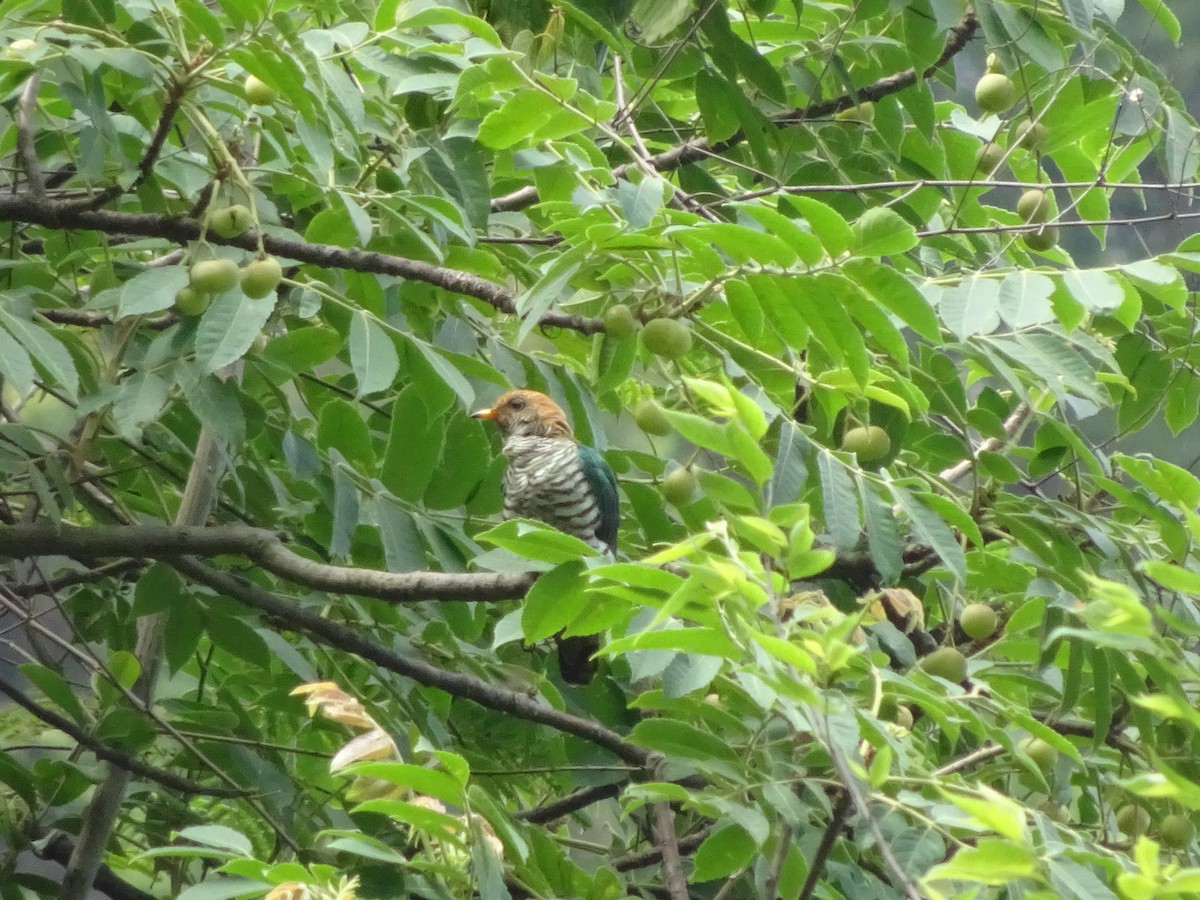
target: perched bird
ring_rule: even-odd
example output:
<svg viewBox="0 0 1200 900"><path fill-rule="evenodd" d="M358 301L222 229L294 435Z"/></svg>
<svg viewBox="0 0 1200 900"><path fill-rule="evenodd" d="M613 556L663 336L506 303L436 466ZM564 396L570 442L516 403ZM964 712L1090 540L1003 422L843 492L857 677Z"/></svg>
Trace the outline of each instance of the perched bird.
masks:
<svg viewBox="0 0 1200 900"><path fill-rule="evenodd" d="M516 389L501 395L491 407L474 412L473 417L495 422L503 437L503 452L509 462L504 476L505 518L521 517L536 519L579 538L600 551L615 553L620 513L615 474L597 450L577 442L563 410L547 396L534 390ZM573 683L586 683L596 671L591 656L599 646L596 636L558 638L560 667L564 679Z"/></svg>

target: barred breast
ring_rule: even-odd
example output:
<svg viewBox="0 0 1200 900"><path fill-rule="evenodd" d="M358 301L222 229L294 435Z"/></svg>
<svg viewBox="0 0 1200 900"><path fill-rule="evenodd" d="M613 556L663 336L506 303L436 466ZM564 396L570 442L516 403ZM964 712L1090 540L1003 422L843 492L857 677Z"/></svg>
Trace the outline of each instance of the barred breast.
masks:
<svg viewBox="0 0 1200 900"><path fill-rule="evenodd" d="M504 452L509 461L504 480L505 505L504 512L506 518L521 517L539 520L557 529L578 537L599 550L607 549L597 535L601 519L600 508L581 467L577 445L573 440L524 436L511 438L504 444Z"/></svg>

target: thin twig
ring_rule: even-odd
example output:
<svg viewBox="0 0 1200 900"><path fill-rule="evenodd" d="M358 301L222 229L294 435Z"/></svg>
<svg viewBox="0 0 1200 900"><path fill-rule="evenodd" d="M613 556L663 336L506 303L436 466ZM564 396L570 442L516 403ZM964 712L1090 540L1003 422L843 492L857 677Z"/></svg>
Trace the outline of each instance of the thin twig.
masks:
<svg viewBox="0 0 1200 900"><path fill-rule="evenodd" d="M911 68L900 73L883 78L859 90L788 112L774 119L774 124L782 126L831 115L866 101L876 101L906 89L918 81L918 73ZM706 139L693 140L650 158L647 162L658 172L673 170L693 162L717 156L745 139L744 133L740 131L726 140L714 145ZM941 54L920 76L926 78L932 76L965 48L978 29L979 24L973 10L968 10L952 29ZM492 200L491 212L520 210L538 201L537 187L529 186ZM611 170L614 180L623 177L631 164L624 164Z"/></svg>

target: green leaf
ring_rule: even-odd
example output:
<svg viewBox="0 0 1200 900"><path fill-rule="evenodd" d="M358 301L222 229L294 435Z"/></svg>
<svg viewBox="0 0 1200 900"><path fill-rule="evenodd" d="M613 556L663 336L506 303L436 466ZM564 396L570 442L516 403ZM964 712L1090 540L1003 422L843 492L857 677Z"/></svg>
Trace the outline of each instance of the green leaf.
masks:
<svg viewBox="0 0 1200 900"><path fill-rule="evenodd" d="M701 883L725 877L746 867L754 857L757 847L754 841L743 828L735 824L727 824L712 832L704 841L696 851L692 873L689 880L694 883Z"/></svg>
<svg viewBox="0 0 1200 900"><path fill-rule="evenodd" d="M582 561L576 559L559 565L550 571L541 575L527 593L522 608L521 620L522 630L526 641L532 643L542 640L562 630L574 620L582 610L585 600L587 582ZM481 541L489 539L486 533L480 536Z"/></svg>
<svg viewBox="0 0 1200 900"><path fill-rule="evenodd" d="M167 383L156 374L136 373L123 382L113 404L112 411L114 423L120 435L139 441L142 429L147 424L157 419L167 400L169 387Z"/></svg>
<svg viewBox="0 0 1200 900"><path fill-rule="evenodd" d="M664 753L669 758L678 758L735 763L738 757L731 746L719 737L682 722L659 718L642 720L630 731L629 740L644 747Z"/></svg>
<svg viewBox="0 0 1200 900"><path fill-rule="evenodd" d="M253 848L250 841L238 831L223 825L200 825L185 828L175 834L177 840L186 841L203 846L245 856L253 856Z"/></svg>
<svg viewBox="0 0 1200 900"><path fill-rule="evenodd" d="M37 374L34 369L32 361L23 347L5 329L0 329L0 375L4 378L5 384L16 389L23 398L33 389Z"/></svg>
<svg viewBox="0 0 1200 900"><path fill-rule="evenodd" d="M855 232L847 222L832 208L818 200L802 196L787 195L780 200L790 205L807 220L814 233L824 246L830 257L837 257L848 250L855 239Z"/></svg>
<svg viewBox="0 0 1200 900"><path fill-rule="evenodd" d="M1016 880L1033 876L1036 870L1036 862L1028 850L1011 842L992 839L982 839L973 847L963 847L947 862L934 867L924 877L924 882L955 881L992 885L1003 885Z"/></svg>
<svg viewBox="0 0 1200 900"><path fill-rule="evenodd" d="M1023 843L1026 839L1025 808L1012 799L981 783L973 793L957 790L939 789L942 796L952 802L985 828L989 829L1014 842Z"/></svg>
<svg viewBox="0 0 1200 900"><path fill-rule="evenodd" d="M899 524L896 520L889 505L881 498L867 481L861 479L858 484L862 505L871 560L885 585L894 582L903 571L902 542Z"/></svg>
<svg viewBox="0 0 1200 900"><path fill-rule="evenodd" d="M78 396L79 377L72 357L64 345L52 334L31 321L17 316L0 306L0 322L28 353L37 367L49 377L50 383L73 400Z"/></svg>
<svg viewBox="0 0 1200 900"><path fill-rule="evenodd" d="M397 497L414 502L420 499L429 483L442 456L445 431L440 409L428 408L426 401L435 399L427 392L423 392L414 384L410 384L398 394L392 408L391 426L381 468L380 480Z"/></svg>
<svg viewBox="0 0 1200 900"><path fill-rule="evenodd" d="M34 663L24 663L17 667L22 674L42 692L52 703L65 712L76 724L87 727L91 722L83 709L72 688L61 674L53 669Z"/></svg>
<svg viewBox="0 0 1200 900"><path fill-rule="evenodd" d="M856 281L866 294L924 338L935 344L942 343L941 331L936 313L918 289L903 275L894 269L866 260L848 262L843 271Z"/></svg>
<svg viewBox="0 0 1200 900"><path fill-rule="evenodd" d="M930 546L954 576L961 579L966 577L966 562L964 553L953 533L942 518L924 506L905 490L892 483L890 487L895 502L909 519L915 531L922 541Z"/></svg>
<svg viewBox="0 0 1200 900"><path fill-rule="evenodd" d="M939 308L939 312L944 323L958 338L963 339L980 334L990 334L1000 325L1000 284L996 279L981 276L963 279L959 284L945 290Z"/></svg>
<svg viewBox="0 0 1200 900"><path fill-rule="evenodd" d="M575 247L563 253L556 254L551 263L530 290L518 297L516 305L517 313L522 319L517 341L521 341L538 325L541 318L562 295L572 277L578 272L588 252L588 247Z"/></svg>
<svg viewBox="0 0 1200 900"><path fill-rule="evenodd" d="M869 209L853 225L853 237L852 250L855 256L875 258L905 253L917 245L916 230L896 212L886 207L877 206Z"/></svg>
<svg viewBox="0 0 1200 900"><path fill-rule="evenodd" d="M174 304L175 296L189 281L188 270L182 266L167 266L146 269L122 284L119 289L117 318L152 313L168 309Z"/></svg>
<svg viewBox="0 0 1200 900"><path fill-rule="evenodd" d="M204 372L215 372L241 358L252 345L274 310L273 303L246 298L239 289L216 296L203 315L195 339L196 357Z"/></svg>
<svg viewBox="0 0 1200 900"><path fill-rule="evenodd" d="M853 480L842 463L829 452L822 452L817 455L822 495L822 505L827 529L836 546L840 549L851 549L859 540L861 523L857 497Z"/></svg>
<svg viewBox="0 0 1200 900"><path fill-rule="evenodd" d="M1000 314L1008 325L1016 330L1055 321L1055 314L1050 299L1054 291L1054 283L1050 278L1037 273L1022 271L1012 273L1006 276L1000 286L998 304Z"/></svg>
<svg viewBox="0 0 1200 900"><path fill-rule="evenodd" d="M579 538L554 529L542 523L524 519L513 519L477 535L477 540L508 550L524 558L557 564L579 560L582 556L596 556L597 551Z"/></svg>
<svg viewBox="0 0 1200 900"><path fill-rule="evenodd" d="M373 317L364 311L358 309L351 318L349 337L349 354L357 384L356 396L360 397L390 388L399 370L399 358L393 341Z"/></svg>
<svg viewBox="0 0 1200 900"><path fill-rule="evenodd" d="M402 787L417 793L433 797L456 806L461 806L464 801L464 793L461 784L445 772L428 767L392 761L365 761L356 763L342 770L342 774L377 779Z"/></svg>

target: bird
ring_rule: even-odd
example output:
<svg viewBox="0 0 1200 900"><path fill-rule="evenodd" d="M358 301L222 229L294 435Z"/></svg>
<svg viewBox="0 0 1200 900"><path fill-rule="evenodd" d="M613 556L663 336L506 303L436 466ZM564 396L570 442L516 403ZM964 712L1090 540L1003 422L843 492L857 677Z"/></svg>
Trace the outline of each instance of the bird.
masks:
<svg viewBox="0 0 1200 900"><path fill-rule="evenodd" d="M496 424L503 438L502 451L508 462L503 481L505 518L521 517L539 520L563 532L574 535L598 551L615 555L620 518L620 505L617 482L613 470L597 450L576 440L564 410L542 392L521 388L503 393L490 407L473 412L472 417ZM557 637L560 671L565 681L586 685L595 673L597 663L591 658L600 645L596 635L565 637Z"/></svg>

